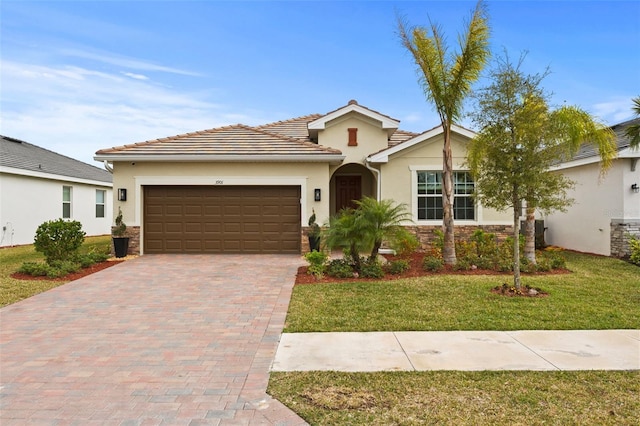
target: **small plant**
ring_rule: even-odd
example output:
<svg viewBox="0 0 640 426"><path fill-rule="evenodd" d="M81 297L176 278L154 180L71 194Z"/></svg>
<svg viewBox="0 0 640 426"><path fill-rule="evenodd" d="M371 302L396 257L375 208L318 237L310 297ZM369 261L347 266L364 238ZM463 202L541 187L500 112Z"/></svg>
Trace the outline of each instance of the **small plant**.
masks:
<svg viewBox="0 0 640 426"><path fill-rule="evenodd" d="M34 243L35 250L43 253L48 264L57 261L63 261L74 257L82 244L86 234L82 229L81 223L77 221L66 221L62 219L45 222L37 228Z"/></svg>
<svg viewBox="0 0 640 426"><path fill-rule="evenodd" d="M387 270L392 274L397 275L402 273L410 269L410 265L408 261L403 259L398 259L400 260L395 260L391 262L387 265Z"/></svg>
<svg viewBox="0 0 640 426"><path fill-rule="evenodd" d="M354 271L352 266L347 259L334 259L329 262L325 269L327 274L330 276L338 278L349 278L354 277Z"/></svg>
<svg viewBox="0 0 640 426"><path fill-rule="evenodd" d="M442 258L434 256L428 255L423 258L423 270L435 272L442 270L444 266L444 262Z"/></svg>
<svg viewBox="0 0 640 426"><path fill-rule="evenodd" d="M366 278L381 278L385 275L382 267L380 263L376 260L367 259L363 259L361 265L360 276Z"/></svg>
<svg viewBox="0 0 640 426"><path fill-rule="evenodd" d="M316 217L315 210L312 209L312 214L309 218L308 223L309 227L308 236L314 238L316 238L320 236L321 230L320 226L316 223Z"/></svg>
<svg viewBox="0 0 640 426"><path fill-rule="evenodd" d="M314 251L306 253L304 256L306 261L309 262L308 273L313 275L317 279L321 279L324 275L324 273L328 257L328 255L324 252L314 250Z"/></svg>
<svg viewBox="0 0 640 426"><path fill-rule="evenodd" d="M396 253L400 257L408 257L417 250L420 245L418 238L413 234L404 228L399 228L396 234L391 242L391 247Z"/></svg>
<svg viewBox="0 0 640 426"><path fill-rule="evenodd" d="M119 207L118 214L115 219L115 226L112 231L113 236L119 237L123 237L125 234L127 229L127 225L124 223L121 209Z"/></svg>
<svg viewBox="0 0 640 426"><path fill-rule="evenodd" d="M640 265L640 239L636 237L633 237L629 239L629 243L631 251L630 258L630 262L636 264L636 265Z"/></svg>

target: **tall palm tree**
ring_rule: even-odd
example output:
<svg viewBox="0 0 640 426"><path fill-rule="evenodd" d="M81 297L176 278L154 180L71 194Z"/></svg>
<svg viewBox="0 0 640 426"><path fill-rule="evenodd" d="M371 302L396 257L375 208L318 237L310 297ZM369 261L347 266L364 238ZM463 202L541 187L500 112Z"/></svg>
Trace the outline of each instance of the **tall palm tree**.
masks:
<svg viewBox="0 0 640 426"><path fill-rule="evenodd" d="M440 118L444 136L443 157L443 225L444 237L443 258L446 264L456 263L453 205L453 167L451 145L451 125L462 116L463 103L470 91L473 83L478 79L490 56L489 39L488 13L484 3L480 0L473 12L465 33L459 37L460 52L449 56L443 32L438 25L431 23L429 28L419 27L408 28L402 20L398 18L398 31L402 43L411 53L418 68L420 81L427 100L433 104Z"/></svg>

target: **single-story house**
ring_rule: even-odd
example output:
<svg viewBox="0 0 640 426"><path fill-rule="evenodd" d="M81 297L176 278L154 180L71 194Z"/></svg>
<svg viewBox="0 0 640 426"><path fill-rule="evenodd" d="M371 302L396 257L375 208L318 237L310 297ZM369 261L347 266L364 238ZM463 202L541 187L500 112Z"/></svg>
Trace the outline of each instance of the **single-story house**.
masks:
<svg viewBox="0 0 640 426"><path fill-rule="evenodd" d="M407 224L426 244L442 224L441 180L443 133L441 125L419 134L400 130L398 120L352 101L346 105L325 114L314 114L257 126L233 125L99 150L94 158L113 170L114 191L121 195L113 207L116 212L121 207L131 240L130 253L300 253L309 249L305 236L309 216L315 211L318 223L323 223L332 215L365 195L407 204L414 221ZM464 166L467 142L475 135L472 131L454 125L452 140L455 174L455 221L459 235L468 234L479 227L500 234L511 233L511 215L484 207L471 197L474 185Z"/></svg>
<svg viewBox="0 0 640 426"><path fill-rule="evenodd" d="M112 192L112 175L108 171L59 154L15 138L0 136L0 247L33 243L37 228L44 222L61 218L79 221L87 235L109 235L113 219Z"/></svg>
<svg viewBox="0 0 640 426"><path fill-rule="evenodd" d="M624 257L630 254L628 239L633 235L640 237L640 167L638 163L640 158L640 149L632 149L624 130L630 125L640 123L640 117L610 127L617 136L617 158L604 177L600 176L599 158L593 147L585 145L571 160L559 164L554 169L576 182L576 187L567 195L575 200L566 213L558 212L545 217L546 235L547 243L575 250L617 257Z"/></svg>

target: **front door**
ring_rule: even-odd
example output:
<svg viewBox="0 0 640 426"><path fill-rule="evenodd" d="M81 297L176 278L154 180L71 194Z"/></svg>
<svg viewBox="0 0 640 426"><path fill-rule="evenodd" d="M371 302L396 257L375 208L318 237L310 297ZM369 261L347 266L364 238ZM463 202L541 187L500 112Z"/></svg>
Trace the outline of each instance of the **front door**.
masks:
<svg viewBox="0 0 640 426"><path fill-rule="evenodd" d="M336 176L335 180L336 190L336 212L338 212L344 208L355 208L357 207L353 200L360 200L362 197L361 176Z"/></svg>

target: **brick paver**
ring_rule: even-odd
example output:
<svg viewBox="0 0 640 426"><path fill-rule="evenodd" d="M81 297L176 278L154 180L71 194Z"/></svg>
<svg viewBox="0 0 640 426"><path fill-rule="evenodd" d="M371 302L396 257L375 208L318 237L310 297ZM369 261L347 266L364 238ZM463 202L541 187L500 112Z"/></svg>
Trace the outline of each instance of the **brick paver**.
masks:
<svg viewBox="0 0 640 426"><path fill-rule="evenodd" d="M4 426L16 424L207 425L293 425L306 424L297 415L266 394L269 371L283 327L296 269L300 264L300 256L265 255L148 255L126 262L4 308L0 310L0 422Z"/></svg>

